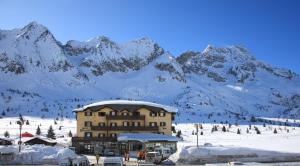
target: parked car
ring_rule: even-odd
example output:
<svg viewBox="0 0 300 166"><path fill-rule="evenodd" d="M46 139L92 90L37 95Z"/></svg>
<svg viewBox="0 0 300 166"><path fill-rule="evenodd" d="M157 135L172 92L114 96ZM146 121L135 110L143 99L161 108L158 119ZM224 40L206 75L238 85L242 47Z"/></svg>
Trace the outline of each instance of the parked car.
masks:
<svg viewBox="0 0 300 166"><path fill-rule="evenodd" d="M155 166L155 164L150 162L138 162L138 165L136 166Z"/></svg>
<svg viewBox="0 0 300 166"><path fill-rule="evenodd" d="M102 155L107 156L115 156L116 155L115 150L111 149L105 149L104 152L104 154Z"/></svg>
<svg viewBox="0 0 300 166"><path fill-rule="evenodd" d="M145 157L145 161L148 162L155 163L156 164L160 162L161 161L161 157L158 152L147 152Z"/></svg>
<svg viewBox="0 0 300 166"><path fill-rule="evenodd" d="M71 158L64 160L58 164L60 165L58 166L71 166L69 165L76 166L89 166L89 162L87 158L83 157L79 157L75 158L71 159Z"/></svg>
<svg viewBox="0 0 300 166"><path fill-rule="evenodd" d="M123 164L123 160L122 157L108 157L103 160L103 164L101 165L106 166L125 166L125 164Z"/></svg>

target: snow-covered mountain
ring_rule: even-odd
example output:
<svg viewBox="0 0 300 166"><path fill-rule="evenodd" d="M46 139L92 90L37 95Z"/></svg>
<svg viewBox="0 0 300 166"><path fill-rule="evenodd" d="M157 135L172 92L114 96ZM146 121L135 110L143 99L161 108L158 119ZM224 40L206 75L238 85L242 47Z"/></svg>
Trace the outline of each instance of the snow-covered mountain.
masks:
<svg viewBox="0 0 300 166"><path fill-rule="evenodd" d="M49 117L57 117L62 116L73 117L72 110L80 105L106 99L122 99L143 100L175 106L179 109L177 121L184 122L189 122L213 120L219 121L236 117L248 118L252 116L271 117L283 117L300 118L300 77L288 69L280 69L256 60L246 48L234 45L221 48L208 45L204 51L200 52L189 51L177 56L172 55L149 38L143 38L123 43L117 43L104 36L95 37L85 42L71 40L64 44L58 41L45 26L33 22L21 29L0 30L0 92L1 116L14 116L20 113L34 116Z"/></svg>

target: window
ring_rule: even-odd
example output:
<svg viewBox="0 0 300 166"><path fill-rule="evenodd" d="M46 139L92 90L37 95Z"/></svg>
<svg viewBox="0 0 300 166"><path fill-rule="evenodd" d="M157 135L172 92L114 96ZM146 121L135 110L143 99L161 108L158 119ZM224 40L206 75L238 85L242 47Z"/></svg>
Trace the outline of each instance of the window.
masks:
<svg viewBox="0 0 300 166"><path fill-rule="evenodd" d="M111 132L110 137L116 137L118 135L116 133L112 133Z"/></svg>
<svg viewBox="0 0 300 166"><path fill-rule="evenodd" d="M116 116L117 114L117 112L115 111L111 111L110 114L112 116Z"/></svg>
<svg viewBox="0 0 300 166"><path fill-rule="evenodd" d="M136 116L140 116L140 112L136 111L132 113L134 114L132 115Z"/></svg>
<svg viewBox="0 0 300 166"><path fill-rule="evenodd" d="M92 112L85 112L85 114L84 112L85 116L92 116Z"/></svg>
<svg viewBox="0 0 300 166"><path fill-rule="evenodd" d="M162 117L166 115L166 113L164 112L160 112L159 115L160 116Z"/></svg>
<svg viewBox="0 0 300 166"><path fill-rule="evenodd" d="M117 123L110 123L110 126L114 127L117 126Z"/></svg>
<svg viewBox="0 0 300 166"><path fill-rule="evenodd" d="M124 123L123 121L123 126L129 126L129 122L125 121Z"/></svg>
<svg viewBox="0 0 300 166"><path fill-rule="evenodd" d="M140 127L140 122L132 122L132 126L138 127L139 125Z"/></svg>
<svg viewBox="0 0 300 166"><path fill-rule="evenodd" d="M158 115L154 112L150 112L150 116L153 117L157 116Z"/></svg>
<svg viewBox="0 0 300 166"><path fill-rule="evenodd" d="M100 133L99 132L98 137L101 138L105 137L105 134L104 133Z"/></svg>
<svg viewBox="0 0 300 166"><path fill-rule="evenodd" d="M91 151L91 145L90 144L86 144L85 143L84 148L89 151L90 149Z"/></svg>
<svg viewBox="0 0 300 166"><path fill-rule="evenodd" d="M92 137L92 133L90 132L85 132L84 136L88 138Z"/></svg>
<svg viewBox="0 0 300 166"><path fill-rule="evenodd" d="M152 127L153 127L157 126L157 122L151 122L148 124Z"/></svg>
<svg viewBox="0 0 300 166"><path fill-rule="evenodd" d="M98 112L98 116L102 116L100 117L106 116L106 113L104 112Z"/></svg>
<svg viewBox="0 0 300 166"><path fill-rule="evenodd" d="M97 124L99 125L97 126L104 127L105 125L105 123L101 122Z"/></svg>
<svg viewBox="0 0 300 166"><path fill-rule="evenodd" d="M90 121L85 121L84 126L87 127L91 127L92 126L92 122Z"/></svg>
<svg viewBox="0 0 300 166"><path fill-rule="evenodd" d="M128 116L128 112L124 112L123 111L122 116Z"/></svg>
<svg viewBox="0 0 300 166"><path fill-rule="evenodd" d="M166 122L160 122L160 126L166 126Z"/></svg>

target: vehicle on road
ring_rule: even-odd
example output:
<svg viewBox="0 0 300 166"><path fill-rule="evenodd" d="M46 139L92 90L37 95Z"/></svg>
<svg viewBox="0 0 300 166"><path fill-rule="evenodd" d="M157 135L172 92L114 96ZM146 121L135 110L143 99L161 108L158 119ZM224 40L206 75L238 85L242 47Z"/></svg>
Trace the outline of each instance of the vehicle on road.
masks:
<svg viewBox="0 0 300 166"><path fill-rule="evenodd" d="M125 163L124 165L122 157L108 157L103 160L103 164L101 165L106 166L125 166Z"/></svg>
<svg viewBox="0 0 300 166"><path fill-rule="evenodd" d="M71 158L64 160L58 164L60 165L58 166L71 166L69 165L76 166L89 166L89 162L87 158L83 157L78 157L71 159Z"/></svg>
<svg viewBox="0 0 300 166"><path fill-rule="evenodd" d="M148 162L155 163L156 164L160 162L161 162L161 157L158 152L154 152L156 151L152 152L147 152L145 157L145 161Z"/></svg>
<svg viewBox="0 0 300 166"><path fill-rule="evenodd" d="M138 162L138 165L136 166L155 166L155 164L150 162Z"/></svg>
<svg viewBox="0 0 300 166"><path fill-rule="evenodd" d="M102 155L107 156L115 156L116 155L115 150L111 149L105 149L104 152L104 154Z"/></svg>

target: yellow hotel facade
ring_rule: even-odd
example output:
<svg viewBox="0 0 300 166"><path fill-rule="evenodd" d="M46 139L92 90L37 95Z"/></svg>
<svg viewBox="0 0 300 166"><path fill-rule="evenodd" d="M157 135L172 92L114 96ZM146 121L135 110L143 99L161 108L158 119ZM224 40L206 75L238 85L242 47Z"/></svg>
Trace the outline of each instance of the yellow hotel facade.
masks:
<svg viewBox="0 0 300 166"><path fill-rule="evenodd" d="M125 150L134 151L145 149L153 148L158 145L170 148L176 151L176 139L171 135L174 130L172 123L177 110L175 108L159 104L142 101L120 100L111 100L109 101L103 101L84 106L82 108L78 108L73 111L76 113L77 125L77 135L72 138L72 144L78 153L94 153L94 149L96 146L101 148L104 154L105 149L113 150L117 153L123 153Z"/></svg>

